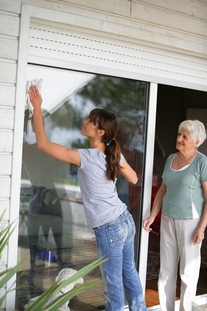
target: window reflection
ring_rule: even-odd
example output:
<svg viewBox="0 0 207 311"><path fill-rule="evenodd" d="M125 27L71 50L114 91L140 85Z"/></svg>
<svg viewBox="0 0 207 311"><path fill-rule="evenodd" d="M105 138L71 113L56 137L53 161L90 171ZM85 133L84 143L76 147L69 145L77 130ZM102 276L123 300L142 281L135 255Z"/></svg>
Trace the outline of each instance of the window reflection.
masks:
<svg viewBox="0 0 207 311"><path fill-rule="evenodd" d="M141 124L134 124L130 119L121 117L119 120L119 130L117 136L119 142L121 147L121 151L123 154L126 160L130 165L136 172L139 179L137 184L133 185L129 183L121 176L118 179L116 184L118 193L121 200L126 203L127 206L135 221L136 228L139 228L140 211L141 193L141 188L143 165L143 150L142 137ZM135 254L139 253L138 252L138 233L135 238Z"/></svg>
<svg viewBox="0 0 207 311"><path fill-rule="evenodd" d="M19 259L26 258L23 274L21 279L27 286L17 292L16 305L20 311L31 297L35 297L45 290L54 280L60 270L64 267L72 268L77 270L96 259L96 249L94 233L91 229L87 228L77 176L77 166L64 163L53 159L36 148L35 139L32 129L32 120L28 120L28 116L25 111L25 116L23 152L22 179L20 210L19 247ZM139 249L139 229L141 206L141 188L143 177L143 164L145 145L145 139L147 92L147 83L126 79L63 70L39 66L28 65L27 80L43 78L42 90L45 128L50 140L70 148L80 148L89 147L87 138L81 136L80 131L83 120L87 118L90 111L95 107L102 108L115 112L119 118L120 130L117 137L124 155L131 166L136 170L139 177L139 183L135 186L130 185L120 178L117 181L117 188L121 198L127 205L135 220L137 231L136 248ZM103 294L102 281L99 285L70 302L74 311L90 310L106 303ZM98 268L85 278L101 277Z"/></svg>
<svg viewBox="0 0 207 311"><path fill-rule="evenodd" d="M37 148L36 141L33 129L33 117L29 115L29 109L25 110L24 125L23 158L23 161L28 178L31 185L31 195L28 206L27 229L29 247L30 257L29 282L30 286L34 286L34 277L36 265L36 259L39 259L57 262L58 268L60 271L63 267L67 267L71 266L70 252L68 252L68 257L63 262L63 238L66 238L63 234L63 214L61 200L61 196L65 197L65 192L63 196L63 189L59 189L60 195L58 194L58 190L55 186L55 175L57 167L57 160L48 155ZM54 253L47 250L49 231L51 231L55 245L55 249ZM67 236L67 249L72 248L69 236ZM67 213L71 214L69 205Z"/></svg>

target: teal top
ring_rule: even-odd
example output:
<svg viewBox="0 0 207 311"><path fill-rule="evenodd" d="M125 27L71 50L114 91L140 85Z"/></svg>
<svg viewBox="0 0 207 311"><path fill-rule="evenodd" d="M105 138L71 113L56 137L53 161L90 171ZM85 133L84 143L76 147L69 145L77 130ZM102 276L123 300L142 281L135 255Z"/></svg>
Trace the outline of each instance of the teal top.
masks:
<svg viewBox="0 0 207 311"><path fill-rule="evenodd" d="M166 186L166 192L163 198L162 213L172 218L181 219L193 219L198 218L202 215L204 204L204 195L202 185L202 183L207 181L207 159L205 155L197 151L196 155L190 164L179 170L172 170L172 162L176 154L171 154L166 161L164 169L162 176L163 181Z"/></svg>

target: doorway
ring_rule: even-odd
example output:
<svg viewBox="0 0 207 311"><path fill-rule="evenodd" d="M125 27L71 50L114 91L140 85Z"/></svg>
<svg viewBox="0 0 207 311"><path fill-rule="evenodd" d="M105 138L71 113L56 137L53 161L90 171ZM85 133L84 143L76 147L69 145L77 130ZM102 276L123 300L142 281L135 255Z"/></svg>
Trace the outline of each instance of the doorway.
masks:
<svg viewBox="0 0 207 311"><path fill-rule="evenodd" d="M151 205L152 205L155 195L161 184L161 177L165 162L168 156L172 153L176 152L175 143L178 127L181 122L186 119L197 119L204 123L205 127L207 127L207 118L205 118L205 110L207 113L207 93L200 91L164 85L159 85L158 88L156 125L155 137L154 156L153 178L152 189L152 194ZM157 288L157 284L159 269L159 237L160 216L159 214L154 223L152 232L149 235L148 263L147 267L146 290L146 295L147 307L158 305L159 303ZM200 275L197 290L197 295L206 294L207 264L207 239L204 239L201 252L202 256L201 262ZM198 151L200 151L207 155L205 152L207 144L206 140ZM180 281L178 276L177 287L177 299L179 299L179 295Z"/></svg>

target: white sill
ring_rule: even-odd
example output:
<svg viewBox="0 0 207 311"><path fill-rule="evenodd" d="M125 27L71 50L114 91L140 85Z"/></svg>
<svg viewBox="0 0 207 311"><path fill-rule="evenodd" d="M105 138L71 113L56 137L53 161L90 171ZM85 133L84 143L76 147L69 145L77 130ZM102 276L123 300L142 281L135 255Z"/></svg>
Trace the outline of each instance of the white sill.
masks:
<svg viewBox="0 0 207 311"><path fill-rule="evenodd" d="M205 295L196 296L195 301L193 308L193 311L207 311L207 294L203 294ZM147 311L159 311L159 305L155 306L147 308ZM175 302L175 311L179 311L179 300ZM124 310L128 311L128 307L124 307L126 308Z"/></svg>

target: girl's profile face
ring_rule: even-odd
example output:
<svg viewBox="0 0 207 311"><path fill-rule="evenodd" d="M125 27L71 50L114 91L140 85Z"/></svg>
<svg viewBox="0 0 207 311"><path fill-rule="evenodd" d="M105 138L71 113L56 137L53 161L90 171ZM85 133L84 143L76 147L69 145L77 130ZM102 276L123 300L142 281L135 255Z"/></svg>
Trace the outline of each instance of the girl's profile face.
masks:
<svg viewBox="0 0 207 311"><path fill-rule="evenodd" d="M81 130L81 134L90 138L94 138L97 132L97 126L92 122L90 118L86 118L88 119L83 120L83 124Z"/></svg>

